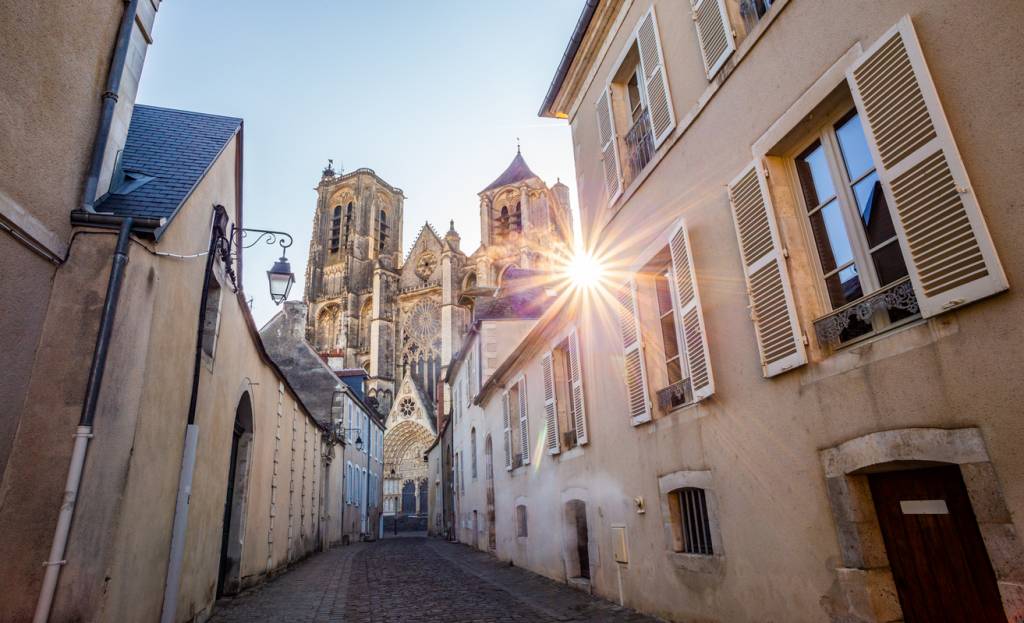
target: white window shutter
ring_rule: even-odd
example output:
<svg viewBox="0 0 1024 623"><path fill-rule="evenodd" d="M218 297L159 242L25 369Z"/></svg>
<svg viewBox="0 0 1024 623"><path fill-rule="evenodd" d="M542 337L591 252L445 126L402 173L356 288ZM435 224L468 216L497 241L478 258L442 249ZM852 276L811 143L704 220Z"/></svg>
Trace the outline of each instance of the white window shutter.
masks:
<svg viewBox="0 0 1024 623"><path fill-rule="evenodd" d="M712 79L736 48L735 41L724 0L692 0L692 17L695 24L702 55L708 79Z"/></svg>
<svg viewBox="0 0 1024 623"><path fill-rule="evenodd" d="M522 462L524 465L530 462L531 443L529 431L526 386L526 378L521 376L518 383L519 413L520 438L521 446Z"/></svg>
<svg viewBox="0 0 1024 623"><path fill-rule="evenodd" d="M637 40L644 86L646 93L652 131L654 138L654 146L656 150L675 128L675 121L667 79L655 14L653 6L640 23L637 34Z"/></svg>
<svg viewBox="0 0 1024 623"><path fill-rule="evenodd" d="M617 142L611 96L611 90L609 85L597 101L597 120L599 137L601 148L605 183L608 194L608 205L612 204L621 192L621 174L618 155Z"/></svg>
<svg viewBox="0 0 1024 623"><path fill-rule="evenodd" d="M546 445L549 454L558 454L560 450L560 432L558 428L558 422L555 393L552 351L547 351L542 357L542 372L544 387L545 431Z"/></svg>
<svg viewBox="0 0 1024 623"><path fill-rule="evenodd" d="M650 403L647 393L647 383L640 324L636 301L636 282L632 279L619 290L617 297L620 326L623 344L625 376L627 394L628 414L634 424L649 421L651 417Z"/></svg>
<svg viewBox="0 0 1024 623"><path fill-rule="evenodd" d="M503 415L503 434L505 457L505 466L506 470L511 470L513 465L512 452L511 412L509 400L510 398L509 392L505 391L502 399Z"/></svg>
<svg viewBox="0 0 1024 623"><path fill-rule="evenodd" d="M782 249L766 183L755 162L729 184L728 188L740 249L750 306L764 377L771 377L806 363L806 356Z"/></svg>
<svg viewBox="0 0 1024 623"><path fill-rule="evenodd" d="M893 214L895 227L923 317L929 317L1007 289L1008 284L943 111L910 18L905 16L848 70L847 75L883 188Z"/></svg>
<svg viewBox="0 0 1024 623"><path fill-rule="evenodd" d="M577 445L583 445L588 443L588 435L585 408L585 400L583 384L582 359L577 332L574 327L569 334L568 343L568 353L570 382L573 399L572 405L573 409L572 417L577 439Z"/></svg>
<svg viewBox="0 0 1024 623"><path fill-rule="evenodd" d="M685 223L681 221L669 238L672 263L673 285L672 289L676 299L677 325L681 331L682 341L682 354L686 360L694 401L702 400L714 393L714 381L711 369L707 337L692 256L692 248Z"/></svg>

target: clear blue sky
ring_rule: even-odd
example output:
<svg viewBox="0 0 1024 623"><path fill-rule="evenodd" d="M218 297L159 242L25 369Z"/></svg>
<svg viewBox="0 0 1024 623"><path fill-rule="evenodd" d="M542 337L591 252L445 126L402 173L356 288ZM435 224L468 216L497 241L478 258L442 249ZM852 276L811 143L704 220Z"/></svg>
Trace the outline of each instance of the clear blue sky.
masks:
<svg viewBox="0 0 1024 623"><path fill-rule="evenodd" d="M427 219L443 234L453 217L467 254L479 246L478 191L497 177L514 157L518 136L530 168L552 185L559 176L569 187L575 205L576 192L570 131L565 121L538 118L537 112L581 10L583 0L430 0L296 1L176 0L161 4L140 87L140 103L242 117L244 121L244 207L247 226L286 230L296 237L288 254L298 280L290 298L301 299L317 182L328 157L348 170L367 166L406 193L403 245L407 249ZM276 256L271 248L255 248L246 252L246 292L255 299L253 313L261 326L276 311L267 294L265 273Z"/></svg>

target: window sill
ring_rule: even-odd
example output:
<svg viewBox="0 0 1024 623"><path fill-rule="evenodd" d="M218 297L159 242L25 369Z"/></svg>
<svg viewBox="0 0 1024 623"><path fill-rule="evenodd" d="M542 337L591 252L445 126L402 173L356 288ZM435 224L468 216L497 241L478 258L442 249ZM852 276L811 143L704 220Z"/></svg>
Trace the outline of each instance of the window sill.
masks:
<svg viewBox="0 0 1024 623"><path fill-rule="evenodd" d="M559 462L570 461L579 457L583 456L583 448L580 446L576 446L568 450L563 451L559 453L558 458Z"/></svg>
<svg viewBox="0 0 1024 623"><path fill-rule="evenodd" d="M725 566L725 556L711 555L692 554L680 552L668 552L667 557L674 567L679 570L710 575L723 575Z"/></svg>

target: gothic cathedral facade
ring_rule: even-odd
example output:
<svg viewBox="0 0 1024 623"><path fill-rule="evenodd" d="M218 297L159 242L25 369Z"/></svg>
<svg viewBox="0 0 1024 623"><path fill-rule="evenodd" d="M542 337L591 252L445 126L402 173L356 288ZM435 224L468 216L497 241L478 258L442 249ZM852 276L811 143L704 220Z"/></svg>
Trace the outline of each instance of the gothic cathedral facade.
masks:
<svg viewBox="0 0 1024 623"><path fill-rule="evenodd" d="M384 509L386 515L426 515L427 467L423 454L437 435L439 409L444 409L442 374L472 324L472 310L477 299L496 296L504 271L511 267L540 273L557 271L571 251L573 238L568 188L559 182L550 187L529 169L519 151L505 171L479 194L481 246L467 256L453 222L442 237L428 222L421 226L408 254L402 256L404 194L367 167L339 175L328 165L317 187L317 203L307 265L304 297L308 307L307 338L331 368L337 371L361 367L367 374L366 398L387 416L384 446Z"/></svg>

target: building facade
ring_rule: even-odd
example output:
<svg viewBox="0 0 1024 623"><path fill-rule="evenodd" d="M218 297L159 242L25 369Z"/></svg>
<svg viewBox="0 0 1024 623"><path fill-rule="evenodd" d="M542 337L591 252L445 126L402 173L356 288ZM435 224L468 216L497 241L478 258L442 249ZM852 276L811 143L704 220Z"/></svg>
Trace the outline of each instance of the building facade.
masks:
<svg viewBox="0 0 1024 623"><path fill-rule="evenodd" d="M1024 269L1013 173L1023 129L1015 75L1024 49L1014 31L1024 16L1018 4L985 5L967 15L950 2L876 3L708 0L602 0L587 4L540 114L569 120L572 130L585 243L606 266L603 282L546 313L475 392L470 430L457 429L453 444L480 461L479 435L490 436L493 478L465 476L455 461L456 504L484 513L493 489L493 522L461 520L460 538L528 568L670 620L785 621L1019 620L1024 614L1020 515L1024 513L1018 418L1022 298L1012 286ZM977 37L991 45L964 46Z"/></svg>
<svg viewBox="0 0 1024 623"><path fill-rule="evenodd" d="M308 338L332 369L365 368L368 401L375 401L387 420L384 447L384 512L388 515L413 515L425 518L429 507L429 476L424 454L437 436L437 404L443 402L441 378L467 330L476 299L493 295L508 268L548 270L567 257L573 239L567 187L559 182L549 188L528 166L519 152L500 176L480 193L481 247L468 256L460 247L461 238L452 224L443 237L428 223L422 226L407 255L402 256L403 193L366 168L338 175L329 164L319 183L307 272Z"/></svg>

